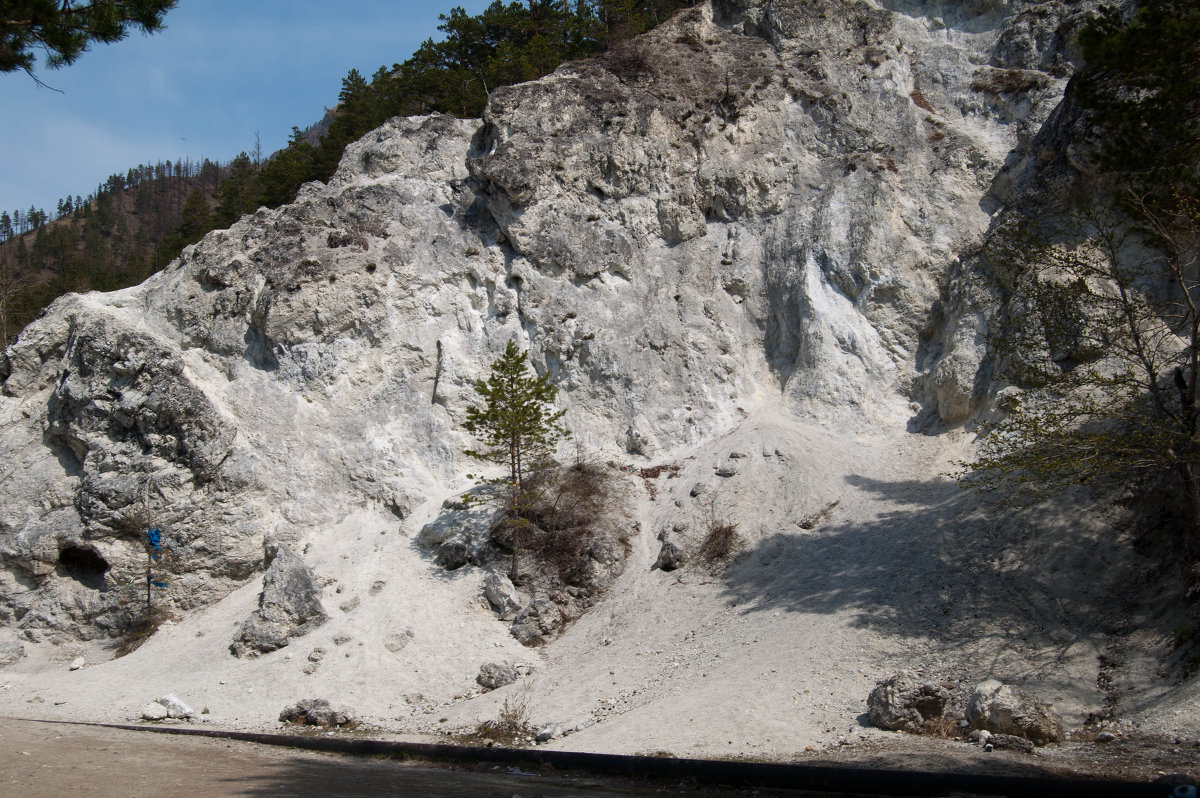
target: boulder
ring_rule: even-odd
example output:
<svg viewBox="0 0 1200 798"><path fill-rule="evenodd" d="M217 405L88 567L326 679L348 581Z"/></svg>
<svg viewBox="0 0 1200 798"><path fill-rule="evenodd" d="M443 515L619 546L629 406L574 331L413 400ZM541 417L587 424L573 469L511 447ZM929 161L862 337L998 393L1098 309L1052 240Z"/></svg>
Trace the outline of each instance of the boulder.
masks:
<svg viewBox="0 0 1200 798"><path fill-rule="evenodd" d="M951 698L949 692L938 683L920 679L913 671L903 670L880 681L867 697L869 722L878 728L911 732L917 732L927 720L939 718L944 715Z"/></svg>
<svg viewBox="0 0 1200 798"><path fill-rule="evenodd" d="M159 699L157 703L166 709L168 717L172 719L190 719L194 717L195 713L191 708L172 693L170 693Z"/></svg>
<svg viewBox="0 0 1200 798"><path fill-rule="evenodd" d="M168 709L158 702L151 702L142 709L141 714L142 719L149 721L159 721L167 719L169 715Z"/></svg>
<svg viewBox="0 0 1200 798"><path fill-rule="evenodd" d="M683 550L677 545L669 541L663 541L655 566L666 573L677 569L683 566L686 560Z"/></svg>
<svg viewBox="0 0 1200 798"><path fill-rule="evenodd" d="M5 643L0 643L0 667L4 667L13 664L25 656L25 649L22 643L14 642L7 642Z"/></svg>
<svg viewBox="0 0 1200 798"><path fill-rule="evenodd" d="M445 542L438 546L434 562L448 570L455 570L469 564L472 559L472 550L463 540L453 539Z"/></svg>
<svg viewBox="0 0 1200 798"><path fill-rule="evenodd" d="M492 572L485 577L484 584L484 594L489 603L499 614L501 619L512 620L521 609L521 597L509 578L503 574Z"/></svg>
<svg viewBox="0 0 1200 798"><path fill-rule="evenodd" d="M495 663L485 663L481 668L476 680L484 689L491 690L514 683L518 677L518 671L512 666Z"/></svg>
<svg viewBox="0 0 1200 798"><path fill-rule="evenodd" d="M326 699L306 699L284 709L279 716L279 722L330 727L341 727L354 724L356 720L349 710L333 707Z"/></svg>
<svg viewBox="0 0 1200 798"><path fill-rule="evenodd" d="M589 727L595 723L591 718L577 721L566 721L544 724L536 728L534 736L535 742L543 743L569 735Z"/></svg>
<svg viewBox="0 0 1200 798"><path fill-rule="evenodd" d="M81 669L85 666L86 662L84 657L80 656L72 660L68 667L69 671L75 671Z"/></svg>
<svg viewBox="0 0 1200 798"><path fill-rule="evenodd" d="M1008 734L992 734L987 742L995 749L1019 751L1025 753L1032 753L1036 747L1033 742L1025 738Z"/></svg>
<svg viewBox="0 0 1200 798"><path fill-rule="evenodd" d="M541 725L537 728L534 736L535 742L544 743L564 736L574 731L575 724L570 722L558 722Z"/></svg>
<svg viewBox="0 0 1200 798"><path fill-rule="evenodd" d="M994 735L1006 734L1026 739L1039 746L1062 740L1062 720L1051 707L1018 688L993 679L980 683L973 690L966 709L966 718L973 728L989 731Z"/></svg>
<svg viewBox="0 0 1200 798"><path fill-rule="evenodd" d="M274 537L268 537L264 544L264 565L263 590L259 598L259 608L246 619L230 647L231 652L240 657L255 656L287 646L291 638L301 636L324 623L327 617L320 600L321 590L312 572L286 544Z"/></svg>

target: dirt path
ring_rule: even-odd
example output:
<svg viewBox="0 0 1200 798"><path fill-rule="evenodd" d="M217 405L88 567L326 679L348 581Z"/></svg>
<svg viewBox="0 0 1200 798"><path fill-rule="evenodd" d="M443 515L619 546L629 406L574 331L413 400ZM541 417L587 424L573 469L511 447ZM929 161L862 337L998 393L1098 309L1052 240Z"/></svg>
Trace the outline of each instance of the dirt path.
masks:
<svg viewBox="0 0 1200 798"><path fill-rule="evenodd" d="M178 798L238 796L323 796L377 798L382 795L434 795L455 798L571 797L596 795L623 796L662 794L661 789L641 791L619 783L591 778L547 777L494 772L475 772L416 766L398 762L304 752L235 741L150 734L61 723L0 719L0 794L13 798L84 798L115 795Z"/></svg>

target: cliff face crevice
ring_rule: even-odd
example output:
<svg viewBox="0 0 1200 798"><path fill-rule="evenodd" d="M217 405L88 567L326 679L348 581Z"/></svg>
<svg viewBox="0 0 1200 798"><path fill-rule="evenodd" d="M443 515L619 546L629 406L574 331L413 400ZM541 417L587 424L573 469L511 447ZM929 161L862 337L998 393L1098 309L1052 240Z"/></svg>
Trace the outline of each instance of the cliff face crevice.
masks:
<svg viewBox="0 0 1200 798"><path fill-rule="evenodd" d="M459 425L477 380L510 338L531 349L533 366L554 378L575 437L611 456L666 460L721 435L756 407L775 406L831 424L903 426L917 399L946 421L962 420L976 405L980 325L976 305L957 298L961 257L983 237L1017 170L1038 170L1037 134L1062 92L1066 34L1087 3L873 3L824 0L764 3L723 0L691 10L601 58L566 65L542 80L495 91L483 119L396 118L348 148L329 185L309 184L291 206L257 212L207 237L141 286L112 294L62 298L0 358L0 450L20 466L3 483L10 500L0 507L0 603L11 622L32 633L76 634L80 623L116 612L119 590L81 593L49 568L60 550L83 541L120 576L144 562L143 521L169 528L176 564L167 595L197 605L218 597L256 568L265 534L292 543L366 503L388 509L401 519L464 473L467 439ZM992 81L993 72L1023 69L1015 82Z"/></svg>

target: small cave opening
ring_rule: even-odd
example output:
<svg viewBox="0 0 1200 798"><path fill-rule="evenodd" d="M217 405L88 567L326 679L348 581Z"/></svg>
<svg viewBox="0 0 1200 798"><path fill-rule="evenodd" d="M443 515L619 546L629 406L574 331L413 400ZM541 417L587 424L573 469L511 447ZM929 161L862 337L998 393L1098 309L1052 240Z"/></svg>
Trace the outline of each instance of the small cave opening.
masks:
<svg viewBox="0 0 1200 798"><path fill-rule="evenodd" d="M68 577L89 588L102 591L106 589L105 576L110 567L109 563L94 550L77 546L67 546L60 550L56 571L61 576Z"/></svg>

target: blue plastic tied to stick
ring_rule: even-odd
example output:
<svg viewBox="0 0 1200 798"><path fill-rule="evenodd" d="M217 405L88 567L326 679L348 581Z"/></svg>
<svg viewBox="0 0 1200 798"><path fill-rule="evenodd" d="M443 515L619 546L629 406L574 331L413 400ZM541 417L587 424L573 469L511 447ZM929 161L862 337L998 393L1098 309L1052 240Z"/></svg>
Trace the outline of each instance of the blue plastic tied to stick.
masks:
<svg viewBox="0 0 1200 798"><path fill-rule="evenodd" d="M159 551L161 548L161 530L158 528L152 528L147 533L149 543L155 551Z"/></svg>

